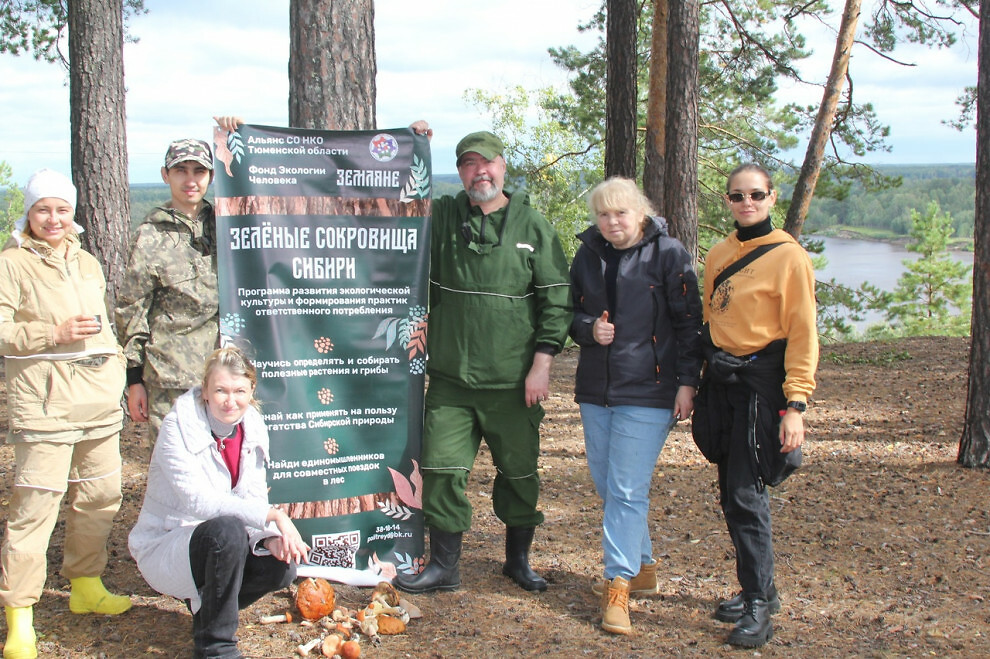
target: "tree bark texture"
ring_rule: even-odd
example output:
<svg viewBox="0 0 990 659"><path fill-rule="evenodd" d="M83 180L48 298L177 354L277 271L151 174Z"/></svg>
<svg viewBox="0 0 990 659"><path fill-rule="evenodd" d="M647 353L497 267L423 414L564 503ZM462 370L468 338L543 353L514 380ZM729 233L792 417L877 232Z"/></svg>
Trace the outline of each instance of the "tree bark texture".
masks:
<svg viewBox="0 0 990 659"><path fill-rule="evenodd" d="M273 506L280 509L293 519L308 519L334 517L378 510L381 504L396 506L402 506L401 502L393 492L384 492L340 499L277 504Z"/></svg>
<svg viewBox="0 0 990 659"><path fill-rule="evenodd" d="M980 10L977 100L976 195L974 237L973 298L971 344L966 408L957 461L965 467L990 467L990 3L982 2Z"/></svg>
<svg viewBox="0 0 990 659"><path fill-rule="evenodd" d="M215 207L218 214L225 216L260 215L330 215L394 217L421 217L431 215L431 199L416 200L406 203L396 200L377 199L304 196L248 196L246 197L216 197Z"/></svg>
<svg viewBox="0 0 990 659"><path fill-rule="evenodd" d="M666 126L668 63L668 19L669 13L668 0L654 0L654 8L651 38L651 50L644 155L643 188L644 193L661 215L666 215L667 211L664 201L665 174Z"/></svg>
<svg viewBox="0 0 990 659"><path fill-rule="evenodd" d="M78 192L76 219L86 230L82 237L84 247L101 262L107 282L107 305L113 309L129 246L129 190L125 124L125 94L123 64L123 23L122 0L73 0L68 3L68 19L70 70L70 105L72 177Z"/></svg>
<svg viewBox="0 0 990 659"><path fill-rule="evenodd" d="M373 130L376 126L376 66L373 0L290 0L289 121L291 127L328 130Z"/></svg>
<svg viewBox="0 0 990 659"><path fill-rule="evenodd" d="M666 140L663 204L671 235L680 240L696 263L698 254L698 136L700 5L699 0L680 0L670 3L668 33L668 70Z"/></svg>
<svg viewBox="0 0 990 659"><path fill-rule="evenodd" d="M606 128L605 177L620 176L636 179L637 81L637 31L638 5L636 0L607 0L606 48L607 56L606 79Z"/></svg>
<svg viewBox="0 0 990 659"><path fill-rule="evenodd" d="M792 198L785 222L784 229L797 238L799 237L812 199L823 161L825 148L831 134L848 67L849 60L861 9L861 0L846 0L838 34L830 72L826 83L822 101L814 124L803 164L793 192Z"/></svg>

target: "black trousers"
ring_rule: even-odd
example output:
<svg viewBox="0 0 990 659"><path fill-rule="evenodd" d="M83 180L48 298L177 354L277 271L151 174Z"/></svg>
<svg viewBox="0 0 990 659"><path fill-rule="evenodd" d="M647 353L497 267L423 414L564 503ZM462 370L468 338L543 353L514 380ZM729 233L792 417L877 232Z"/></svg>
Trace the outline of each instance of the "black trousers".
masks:
<svg viewBox="0 0 990 659"><path fill-rule="evenodd" d="M223 516L201 523L194 531L190 539L189 552L193 577L202 601L200 609L193 614L194 659L238 659L243 657L237 648L238 611L254 602L270 592L287 587L295 578L296 568L271 556L254 556L244 523L233 516Z"/></svg>
<svg viewBox="0 0 990 659"><path fill-rule="evenodd" d="M745 598L766 599L774 577L774 564L771 519L768 491L759 484L755 473L747 437L747 428L749 421L748 408L751 391L745 384L726 385L728 408L722 412L731 416L731 430L727 455L718 464L720 501L730 536L736 552L737 576Z"/></svg>

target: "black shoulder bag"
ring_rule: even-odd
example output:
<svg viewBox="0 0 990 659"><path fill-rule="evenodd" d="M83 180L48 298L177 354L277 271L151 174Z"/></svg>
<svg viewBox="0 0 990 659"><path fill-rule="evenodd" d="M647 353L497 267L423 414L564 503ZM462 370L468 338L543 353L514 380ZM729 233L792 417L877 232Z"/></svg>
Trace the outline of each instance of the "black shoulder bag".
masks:
<svg viewBox="0 0 990 659"><path fill-rule="evenodd" d="M748 364L749 360L738 357L716 348L712 342L710 335L710 326L706 323L702 329L702 344L707 364L706 373L717 382L724 384L730 384L739 382L738 372ZM714 297L715 291L730 277L738 272L761 256L783 243L779 242L761 245L728 266L714 279L710 300Z"/></svg>
<svg viewBox="0 0 990 659"><path fill-rule="evenodd" d="M724 281L761 256L778 246L784 244L783 242L765 244L755 248L751 251L728 266L716 277L713 283L712 294L710 297L713 297L715 292Z"/></svg>
<svg viewBox="0 0 990 659"><path fill-rule="evenodd" d="M739 383L739 372L750 364L750 360L737 357L715 347L711 340L709 327L706 323L702 329L702 345L706 361L705 374L694 401L694 411L692 423L693 438L700 451L709 462L717 464L725 454L731 428L727 426L721 412L726 404L724 388L719 387L713 390L711 386L712 381L719 384ZM783 243L778 242L761 245L728 266L714 279L710 300L723 282L761 256Z"/></svg>

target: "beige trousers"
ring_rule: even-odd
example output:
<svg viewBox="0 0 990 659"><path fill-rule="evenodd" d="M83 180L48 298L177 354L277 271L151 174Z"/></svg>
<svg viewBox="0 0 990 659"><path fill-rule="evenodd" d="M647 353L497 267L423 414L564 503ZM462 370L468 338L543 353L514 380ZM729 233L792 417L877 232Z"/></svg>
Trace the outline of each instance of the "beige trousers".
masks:
<svg viewBox="0 0 990 659"><path fill-rule="evenodd" d="M16 473L4 540L0 549L0 604L6 607L32 606L40 599L47 576L47 550L63 496L68 493L62 575L67 578L101 576L107 562L107 541L114 517L121 504L121 461L119 449L119 432L109 436L70 443L43 441L18 442L14 444Z"/></svg>

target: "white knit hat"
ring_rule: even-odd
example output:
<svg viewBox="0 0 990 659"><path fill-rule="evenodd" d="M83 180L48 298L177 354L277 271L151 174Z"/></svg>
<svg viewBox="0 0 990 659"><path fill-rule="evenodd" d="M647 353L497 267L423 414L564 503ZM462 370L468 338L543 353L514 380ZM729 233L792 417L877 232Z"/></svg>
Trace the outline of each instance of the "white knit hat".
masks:
<svg viewBox="0 0 990 659"><path fill-rule="evenodd" d="M45 198L57 198L67 201L75 211L77 199L77 191L71 180L62 174L50 169L41 169L34 173L29 180L24 191L24 214L15 223L15 227L18 233L23 232L27 224L27 213L38 200ZM85 229L74 221L73 225L77 233L82 233Z"/></svg>

